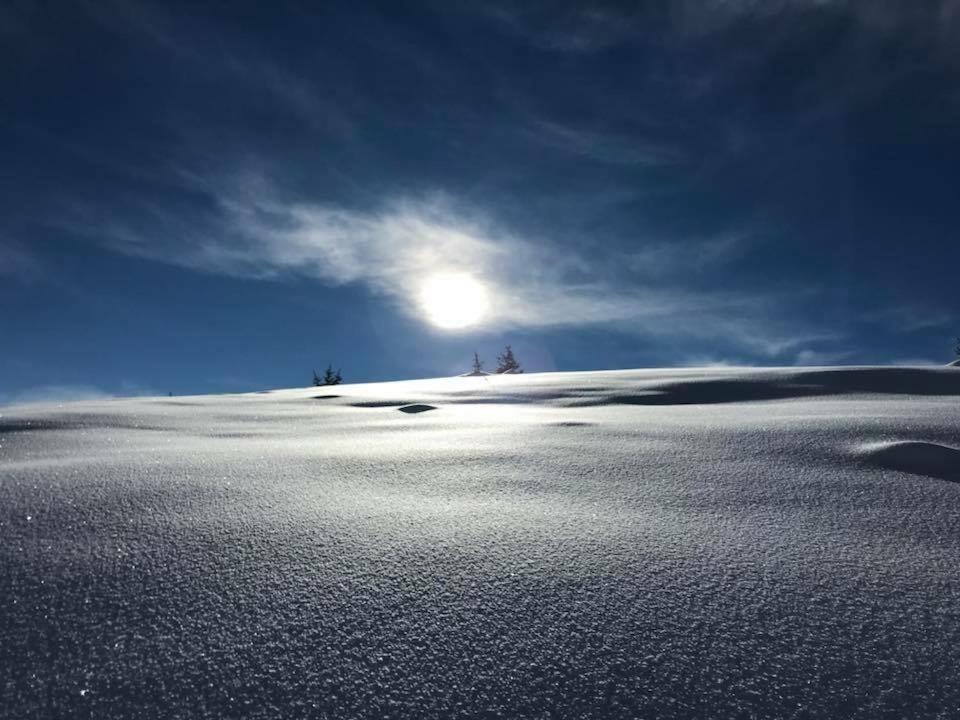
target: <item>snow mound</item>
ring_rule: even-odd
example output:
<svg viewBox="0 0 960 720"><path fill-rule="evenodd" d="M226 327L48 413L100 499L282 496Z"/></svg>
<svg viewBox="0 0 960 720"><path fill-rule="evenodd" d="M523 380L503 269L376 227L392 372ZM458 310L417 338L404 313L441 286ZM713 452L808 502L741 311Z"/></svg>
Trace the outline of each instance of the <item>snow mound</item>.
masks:
<svg viewBox="0 0 960 720"><path fill-rule="evenodd" d="M862 456L869 462L883 468L919 475L924 475L951 481L960 481L960 450L940 444L918 441L895 442L870 444L861 448Z"/></svg>
<svg viewBox="0 0 960 720"><path fill-rule="evenodd" d="M352 407L391 407L434 400L447 404L551 404L577 408L625 405L656 406L721 404L854 395L875 395L960 396L960 376L950 368L904 367L846 367L806 369L696 369L594 373L562 373L485 375L480 382L467 376L430 381L414 381L353 387L362 397L350 397ZM419 397L416 402L409 398L415 393Z"/></svg>
<svg viewBox="0 0 960 720"><path fill-rule="evenodd" d="M960 367L960 359L958 359L950 363L948 363L947 367Z"/></svg>
<svg viewBox="0 0 960 720"><path fill-rule="evenodd" d="M641 385L636 392L599 393L583 400L582 405L606 404L660 405L707 404L761 401L809 397L860 394L927 395L960 395L960 377L951 372L936 368L883 367L879 368L827 368L802 371L758 370L752 373L741 370L728 374L709 374Z"/></svg>

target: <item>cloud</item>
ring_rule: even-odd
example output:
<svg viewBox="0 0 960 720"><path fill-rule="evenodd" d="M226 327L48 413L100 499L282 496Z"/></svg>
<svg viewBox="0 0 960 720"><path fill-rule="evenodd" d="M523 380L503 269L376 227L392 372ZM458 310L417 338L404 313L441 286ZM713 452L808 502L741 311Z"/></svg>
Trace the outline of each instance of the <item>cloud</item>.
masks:
<svg viewBox="0 0 960 720"><path fill-rule="evenodd" d="M849 4L846 0L678 0L644 9L628 4L605 2L586 3L558 10L554 3L520 2L507 2L485 3L477 12L499 23L510 32L542 50L583 55L601 52L638 39L649 39L652 27L663 30L702 35L723 31L746 16L775 17L790 11L813 11L825 9L847 9Z"/></svg>
<svg viewBox="0 0 960 720"><path fill-rule="evenodd" d="M6 393L0 393L0 405L49 404L84 401L99 401L127 397L135 397L154 396L159 394L155 390L133 382L121 381L117 390L111 391L98 386L83 384L54 384L40 385Z"/></svg>
<svg viewBox="0 0 960 720"><path fill-rule="evenodd" d="M617 45L629 37L633 30L629 13L612 6L605 7L598 3L561 9L552 4L501 2L479 4L474 11L499 23L510 32L524 38L540 49L564 53L588 54L600 51Z"/></svg>
<svg viewBox="0 0 960 720"><path fill-rule="evenodd" d="M212 27L200 17L192 17L185 13L171 13L164 5L132 0L103 0L84 6L92 19L101 27L122 36L135 35L167 54L173 60L188 68L191 74L204 76L218 84L231 83L269 99L270 105L284 108L306 126L340 140L351 139L354 132L354 123L342 104L328 101L322 89L301 75L266 55L256 42L238 32L231 33L226 26Z"/></svg>
<svg viewBox="0 0 960 720"><path fill-rule="evenodd" d="M659 242L649 243L638 250L624 254L620 261L636 273L663 275L663 274L696 273L732 262L745 254L751 244L757 241L751 233L744 230L719 234L715 237L687 241Z"/></svg>
<svg viewBox="0 0 960 720"><path fill-rule="evenodd" d="M0 395L0 405L49 404L78 401L92 401L110 399L117 396L96 387L87 385L43 385Z"/></svg>
<svg viewBox="0 0 960 720"><path fill-rule="evenodd" d="M245 174L221 180L192 177L193 188L209 194L211 210L202 214L182 212L167 206L144 206L139 217L87 217L79 228L117 251L211 273L250 278L277 280L292 276L311 277L329 285L362 285L413 318L423 317L417 300L422 283L433 272L466 272L485 283L493 300L486 327L497 330L604 325L631 335L719 339L765 357L777 357L807 343L835 339L835 335L782 319L784 306L797 299L788 293L760 294L739 290L692 290L677 276L685 262L676 247L652 244L641 272L623 278L624 263L615 250L584 256L574 247L559 247L547 237L523 236L494 221L489 215L441 193L390 199L368 210L285 198L276 185L261 175ZM744 236L731 234L694 243L686 249L697 257L691 264L728 261L744 250ZM661 263L664 271L658 279L650 264Z"/></svg>
<svg viewBox="0 0 960 720"><path fill-rule="evenodd" d="M692 355L684 358L676 364L677 367L690 368L713 368L718 369L742 367L749 364L742 361L715 357L710 355Z"/></svg>
<svg viewBox="0 0 960 720"><path fill-rule="evenodd" d="M897 332L910 332L947 326L954 322L953 315L941 309L925 307L917 305L903 305L870 312L864 316L864 320Z"/></svg>
<svg viewBox="0 0 960 720"><path fill-rule="evenodd" d="M960 4L955 0L932 0L921 2L860 2L856 0L677 0L669 5L674 27L680 31L696 35L707 35L727 31L748 19L776 22L789 32L795 32L805 21L823 18L840 19L848 22L853 34L847 37L843 54L848 59L872 47L882 52L892 42L913 44L927 53L933 51L944 61L957 65L955 45L960 27ZM862 67L864 80L877 67Z"/></svg>
<svg viewBox="0 0 960 720"><path fill-rule="evenodd" d="M530 134L530 138L546 146L603 163L628 166L672 166L684 161L685 155L678 148L670 144L609 133L589 131L550 121L538 121Z"/></svg>
<svg viewBox="0 0 960 720"><path fill-rule="evenodd" d="M757 239L737 231L675 243L664 237L643 238L640 249L625 255L622 242L602 252L561 245L550 235L564 228L548 219L534 232L513 230L488 213L441 193L430 194L404 187L448 186L447 177L430 176L430 160L412 176L398 176L394 148L380 147L379 108L390 114L424 106L417 87L432 87L421 62L405 62L419 82L410 84L411 99L395 104L358 81L326 47L307 53L269 53L263 39L229 23L217 31L207 16L170 14L161 4L111 2L85 6L100 29L131 36L212 91L225 86L296 117L298 124L330 131L288 156L282 135L261 153L278 152L271 174L182 173L177 182L151 183L147 192L124 189L108 213L88 209L66 224L119 251L209 273L267 280L299 275L331 285L360 285L385 298L410 316L419 316L416 295L426 273L436 270L472 273L487 283L496 302L488 324L498 329L610 325L633 335L721 340L766 357L776 357L831 335L817 328L778 319L796 300L789 292L759 293L728 283L725 289L694 289L682 276L737 262ZM673 100L675 87L657 74L690 67L691 63L670 61L639 72L625 93L614 92L616 83L576 89L577 105L590 110L567 116L560 109L574 104L543 102L544 91L499 72L478 72L478 86L506 108L492 122L491 138L516 137L586 160L611 166L685 171L703 160L684 129L694 111ZM584 55L627 41L642 24L640 15L598 3L563 12L517 4L495 6L490 12L515 33L534 32L541 47ZM212 131L196 122L171 134L185 145L163 153L169 165L216 162L219 138L232 130L229 121ZM367 43L384 40L384 58L403 57L407 41L420 50L416 40L384 18L373 20ZM670 192L667 186L616 184L572 192L570 217L614 192ZM384 193L381 200L317 202L313 194L292 195L278 187L276 166L283 164L286 175L322 188L320 197L355 197L364 191ZM514 173L514 167L493 148L489 163L454 174L451 185L473 176ZM535 181L499 204L556 201L558 193ZM431 138L431 147L468 146L466 141L448 123ZM472 97L455 103L454 117L471 117ZM454 59L449 81L438 86L455 92L461 66ZM160 122L182 122L192 114L164 114ZM609 112L610 127L589 119ZM263 137L248 136L243 148L262 143ZM332 145L323 142L346 136L351 142ZM223 156L235 157L236 147L229 142ZM613 227L612 212L597 221ZM337 183L323 176L336 172Z"/></svg>
<svg viewBox="0 0 960 720"><path fill-rule="evenodd" d="M42 278L44 274L43 266L35 254L26 249L23 245L17 242L0 238L0 278L5 278L26 284L30 284Z"/></svg>
<svg viewBox="0 0 960 720"><path fill-rule="evenodd" d="M893 359L885 363L886 365L901 366L941 367L947 364L944 360L933 360L928 358L916 357L906 357Z"/></svg>
<svg viewBox="0 0 960 720"><path fill-rule="evenodd" d="M793 364L797 366L825 366L834 365L853 356L855 353L851 351L825 351L810 349L803 349L796 354Z"/></svg>

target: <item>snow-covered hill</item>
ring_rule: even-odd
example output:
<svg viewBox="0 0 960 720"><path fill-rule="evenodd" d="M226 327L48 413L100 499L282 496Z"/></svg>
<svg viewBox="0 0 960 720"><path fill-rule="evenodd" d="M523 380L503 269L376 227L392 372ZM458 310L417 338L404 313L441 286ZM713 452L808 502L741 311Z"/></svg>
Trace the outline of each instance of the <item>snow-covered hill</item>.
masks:
<svg viewBox="0 0 960 720"><path fill-rule="evenodd" d="M280 391L246 395L144 399L0 408L0 716L12 718L83 717L417 717L811 718L958 717L960 700L960 369L836 368L764 370L663 370L477 377Z"/></svg>

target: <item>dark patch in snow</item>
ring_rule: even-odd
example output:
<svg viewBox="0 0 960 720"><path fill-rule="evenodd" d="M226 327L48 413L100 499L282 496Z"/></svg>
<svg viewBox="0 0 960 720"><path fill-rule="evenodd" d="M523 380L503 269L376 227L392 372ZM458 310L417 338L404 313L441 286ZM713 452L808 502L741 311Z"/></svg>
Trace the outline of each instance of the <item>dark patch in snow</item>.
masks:
<svg viewBox="0 0 960 720"><path fill-rule="evenodd" d="M557 427L579 427L592 426L596 423L585 422L581 421L559 421L561 422L550 423L549 425Z"/></svg>
<svg viewBox="0 0 960 720"><path fill-rule="evenodd" d="M31 433L57 431L130 430L149 430L156 431L168 429L161 426L140 422L133 418L83 414L81 415L65 415L61 417L35 418L14 418L7 420L0 420L0 435L18 433Z"/></svg>
<svg viewBox="0 0 960 720"><path fill-rule="evenodd" d="M571 403L575 406L632 405L668 405L713 404L784 399L827 394L822 387L814 385L807 386L788 384L764 383L747 380L706 380L665 386L636 393L624 393L611 395L604 397L585 399L581 402Z"/></svg>
<svg viewBox="0 0 960 720"><path fill-rule="evenodd" d="M582 397L591 398L599 393L610 392L612 389L600 389L588 388L542 389L538 388L519 393L515 391L508 393L501 393L494 389L487 392L479 392L475 391L465 392L445 393L444 397L458 404L535 404L553 401L559 401Z"/></svg>
<svg viewBox="0 0 960 720"><path fill-rule="evenodd" d="M412 414L425 412L437 409L435 406L423 404L411 404L397 408L399 411Z"/></svg>
<svg viewBox="0 0 960 720"><path fill-rule="evenodd" d="M51 420L19 420L15 419L13 420L0 422L0 435L9 433L30 432L38 432L48 430L67 430L76 427L74 423Z"/></svg>
<svg viewBox="0 0 960 720"><path fill-rule="evenodd" d="M319 400L335 399L343 397L341 395L333 394L326 394L324 395L320 395L314 396L310 399Z"/></svg>
<svg viewBox="0 0 960 720"><path fill-rule="evenodd" d="M372 401L363 401L349 404L351 407L364 408L380 408L401 407L401 406L413 404L411 400L376 400Z"/></svg>
<svg viewBox="0 0 960 720"><path fill-rule="evenodd" d="M543 396L493 395L484 396L480 395L465 397L455 400L456 404L469 405L481 405L490 404L499 405L522 404L536 404L553 400L559 400L566 399L567 395L557 394L552 397Z"/></svg>
<svg viewBox="0 0 960 720"><path fill-rule="evenodd" d="M574 399L573 406L622 405L675 405L732 403L842 395L877 394L932 396L949 396L960 395L960 376L948 370L929 368L892 368L834 368L785 374L781 372L765 372L747 373L731 379L702 379L664 383L652 383L638 392L615 393L604 397Z"/></svg>

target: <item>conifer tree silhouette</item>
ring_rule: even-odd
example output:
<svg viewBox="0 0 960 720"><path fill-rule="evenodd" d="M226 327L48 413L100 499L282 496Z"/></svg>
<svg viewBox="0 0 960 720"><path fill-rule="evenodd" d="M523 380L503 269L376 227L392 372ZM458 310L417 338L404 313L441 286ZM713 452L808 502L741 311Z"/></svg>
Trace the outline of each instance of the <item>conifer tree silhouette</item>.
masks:
<svg viewBox="0 0 960 720"><path fill-rule="evenodd" d="M340 384L342 380L340 369L334 372L331 365L328 365L320 384L327 386Z"/></svg>
<svg viewBox="0 0 960 720"><path fill-rule="evenodd" d="M519 363L515 358L511 346L507 345L503 353L500 354L497 359L498 362L497 373L521 373L522 369Z"/></svg>

